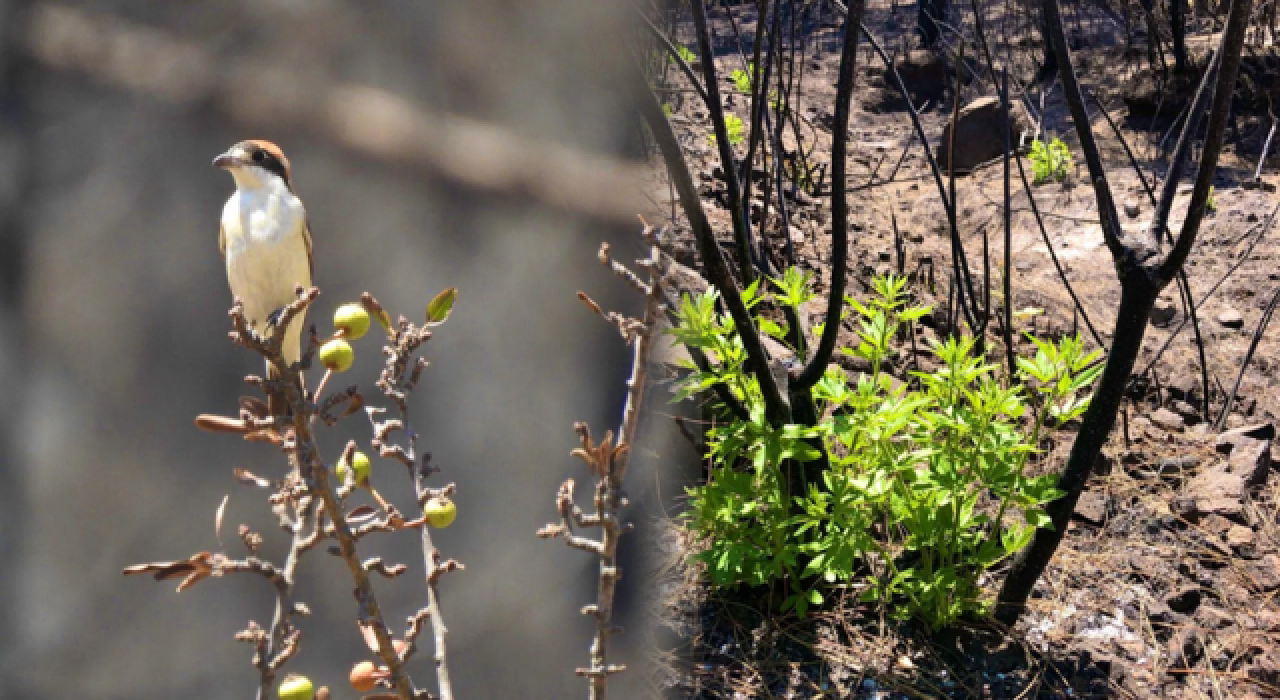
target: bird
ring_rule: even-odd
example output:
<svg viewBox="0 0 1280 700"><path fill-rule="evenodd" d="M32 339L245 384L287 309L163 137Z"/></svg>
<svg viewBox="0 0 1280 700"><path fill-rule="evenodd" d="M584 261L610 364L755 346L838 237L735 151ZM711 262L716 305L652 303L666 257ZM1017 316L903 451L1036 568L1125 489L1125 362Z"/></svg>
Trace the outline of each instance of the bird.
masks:
<svg viewBox="0 0 1280 700"><path fill-rule="evenodd" d="M296 300L296 287L310 288L314 271L312 236L305 207L293 188L290 164L280 147L267 140L246 140L237 143L213 160L214 166L228 171L235 181L236 190L225 203L220 220L219 248L225 260L227 276L232 295L241 300L246 319L257 331L269 337L280 331L276 323L283 308ZM305 320L305 311L295 317L283 331L282 354L286 364L300 360L301 336ZM288 414L287 406L275 392L268 392L268 414L274 416ZM267 380L279 379L278 370L267 362Z"/></svg>

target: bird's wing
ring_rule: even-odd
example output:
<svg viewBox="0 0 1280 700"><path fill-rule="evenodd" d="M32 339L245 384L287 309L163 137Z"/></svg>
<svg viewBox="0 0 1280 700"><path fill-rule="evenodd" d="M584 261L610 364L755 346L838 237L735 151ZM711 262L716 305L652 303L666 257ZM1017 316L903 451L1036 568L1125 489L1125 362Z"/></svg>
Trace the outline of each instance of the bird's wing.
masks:
<svg viewBox="0 0 1280 700"><path fill-rule="evenodd" d="M219 250L224 259L226 255L226 235L225 228L221 224L219 230L218 244Z"/></svg>
<svg viewBox="0 0 1280 700"><path fill-rule="evenodd" d="M313 244L309 221L304 222L303 236L308 259L309 271L309 277L314 281L314 273Z"/></svg>

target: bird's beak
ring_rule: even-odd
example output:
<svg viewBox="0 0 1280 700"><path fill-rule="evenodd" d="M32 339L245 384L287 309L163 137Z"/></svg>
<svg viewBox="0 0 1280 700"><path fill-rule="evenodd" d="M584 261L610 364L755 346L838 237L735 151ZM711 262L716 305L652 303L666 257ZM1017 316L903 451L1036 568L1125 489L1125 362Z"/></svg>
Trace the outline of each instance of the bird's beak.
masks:
<svg viewBox="0 0 1280 700"><path fill-rule="evenodd" d="M244 160L239 151L233 149L216 157L213 161L213 166L220 168L227 169L244 164Z"/></svg>

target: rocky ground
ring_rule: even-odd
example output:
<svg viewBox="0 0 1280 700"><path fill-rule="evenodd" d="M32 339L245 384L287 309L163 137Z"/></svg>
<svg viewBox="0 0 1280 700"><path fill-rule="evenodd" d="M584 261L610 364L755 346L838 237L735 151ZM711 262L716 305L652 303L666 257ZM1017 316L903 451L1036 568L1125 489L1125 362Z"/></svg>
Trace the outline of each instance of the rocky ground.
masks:
<svg viewBox="0 0 1280 700"><path fill-rule="evenodd" d="M1260 182L1253 177L1271 119L1242 108L1229 138L1215 184L1216 210L1205 223L1185 271L1197 312L1209 384L1207 411L1195 335L1172 285L1153 315L1138 366L1152 370L1137 378L1127 408L1061 548L1013 635L973 628L939 640L884 621L851 601L837 601L806 621L766 615L752 598L708 590L682 562L688 537L675 526L669 530L668 622L680 640L671 648L673 674L665 682L676 697L1280 697L1280 476L1270 462L1280 398L1280 328L1262 334L1221 435L1212 427L1238 374L1264 309L1280 282L1280 244L1271 225L1279 203L1280 155L1265 161ZM874 53L859 50L858 83L851 126L851 293L861 295L873 273L900 269L917 274L915 289L936 308L920 340L949 331L947 303L950 257L945 214L904 106ZM1078 330L1094 344L1084 314L1104 345L1109 343L1120 289L1097 222L1096 202L1081 161L1065 181L1031 188L1046 227L1043 237L1014 168L1010 273L1017 330L1052 336ZM1154 187L1164 172L1175 135L1161 148L1172 110L1147 115L1140 107L1145 48L1126 49L1124 37L1098 31L1098 19L1083 11L1075 26L1076 64L1083 82L1104 104ZM957 170L972 170L956 180L959 223L976 279L981 280L984 238L992 258L991 285L998 291L1003 271L1003 166L981 147L1000 128L978 108L971 123L958 127ZM954 98L950 65L927 52L907 51L913 14L875 2L864 22L899 60L935 152L940 151ZM839 48L838 20L815 21L807 37L799 117L815 181L829 189L829 151ZM765 227L773 249L785 260L788 236L798 265L814 272L822 295L830 277L830 204L821 186L787 199L791 228ZM694 95L675 93L672 116L713 224L727 242L732 228L706 110ZM1128 235L1145 235L1154 209L1119 140L1093 104L1094 124ZM1023 129L1063 138L1080 161L1077 137L1059 90L1031 84L1033 67L1015 61L1010 71L1016 94L1027 88L1015 115ZM728 24L716 27L724 50L718 59L728 109L747 121L749 105L726 78L741 62ZM656 172L651 187L655 214L673 211L665 176ZM1059 467L1072 440L1069 430L1051 440L1048 469ZM980 77L959 90L964 105L995 94ZM1187 178L1175 203L1170 229L1178 232L1191 186ZM1077 312L1050 254L1052 249L1083 309ZM742 34L751 36L755 18L747 10L736 16ZM1254 50L1264 75L1277 49ZM1017 22L992 15L986 26L1014 31ZM824 299L810 309L819 320ZM671 219L678 235L688 228Z"/></svg>

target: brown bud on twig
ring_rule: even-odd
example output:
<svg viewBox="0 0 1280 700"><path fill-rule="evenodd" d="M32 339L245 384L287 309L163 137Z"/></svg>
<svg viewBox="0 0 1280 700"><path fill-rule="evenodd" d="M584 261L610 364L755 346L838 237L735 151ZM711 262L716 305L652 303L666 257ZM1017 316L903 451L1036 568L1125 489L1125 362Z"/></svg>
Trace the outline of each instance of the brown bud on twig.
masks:
<svg viewBox="0 0 1280 700"><path fill-rule="evenodd" d="M264 540L261 535L251 530L249 526L245 524L241 524L238 529L238 533L245 547L253 554L257 554Z"/></svg>
<svg viewBox="0 0 1280 700"><path fill-rule="evenodd" d="M361 304L366 311L376 319L391 336L393 331L390 316L374 297L370 293L366 292L361 295Z"/></svg>
<svg viewBox="0 0 1280 700"><path fill-rule="evenodd" d="M244 434L250 431L250 426L242 419L213 414L201 414L196 417L195 424L200 429L212 432L219 432L237 434Z"/></svg>
<svg viewBox="0 0 1280 700"><path fill-rule="evenodd" d="M576 296L596 314L603 314L602 308L583 291L578 291Z"/></svg>
<svg viewBox="0 0 1280 700"><path fill-rule="evenodd" d="M170 579L181 576L185 578L176 591L181 592L213 574L213 555L208 552L200 552L185 560L166 562L157 562L126 567L122 572L126 575L154 572L154 576L157 581Z"/></svg>
<svg viewBox="0 0 1280 700"><path fill-rule="evenodd" d="M260 489L279 488L281 484L277 481L270 480L257 476L245 469L237 467L233 471L235 479L242 484Z"/></svg>
<svg viewBox="0 0 1280 700"><path fill-rule="evenodd" d="M386 578L393 578L403 574L408 568L403 564L394 564L389 566L384 563L380 557L372 557L361 564L366 571L374 571Z"/></svg>

